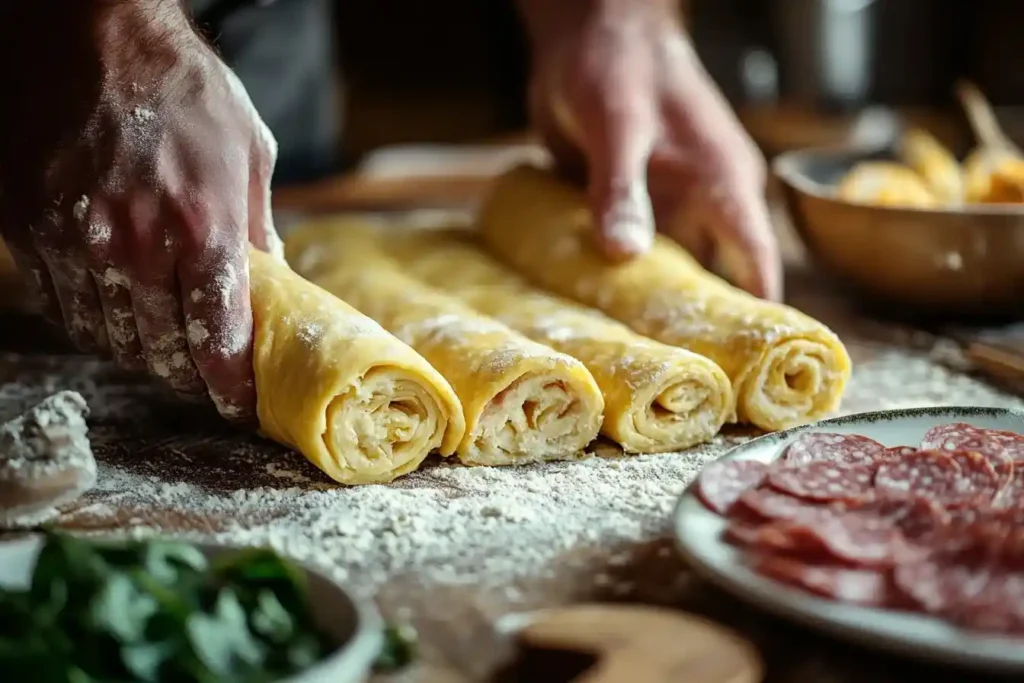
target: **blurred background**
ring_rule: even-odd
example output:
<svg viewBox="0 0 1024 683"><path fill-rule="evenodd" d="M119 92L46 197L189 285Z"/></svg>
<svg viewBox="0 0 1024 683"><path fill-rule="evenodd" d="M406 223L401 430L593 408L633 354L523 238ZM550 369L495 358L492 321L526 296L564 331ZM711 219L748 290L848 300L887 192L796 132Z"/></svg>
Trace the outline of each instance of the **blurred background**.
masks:
<svg viewBox="0 0 1024 683"><path fill-rule="evenodd" d="M702 60L766 152L844 141L864 107L874 104L895 106L903 117L925 125L951 146L962 147L969 133L950 86L958 76L970 77L995 104L1012 138L1024 133L1024 121L1012 108L1024 103L1024 43L1018 29L1024 25L1024 1L1007 0L681 0L681 8ZM378 0L372 3L338 1L336 14L341 75L344 92L344 157L350 164L371 148L409 142L459 143L500 137L525 129L524 92L528 71L524 37L511 0L453 0L425 3L419 0Z"/></svg>

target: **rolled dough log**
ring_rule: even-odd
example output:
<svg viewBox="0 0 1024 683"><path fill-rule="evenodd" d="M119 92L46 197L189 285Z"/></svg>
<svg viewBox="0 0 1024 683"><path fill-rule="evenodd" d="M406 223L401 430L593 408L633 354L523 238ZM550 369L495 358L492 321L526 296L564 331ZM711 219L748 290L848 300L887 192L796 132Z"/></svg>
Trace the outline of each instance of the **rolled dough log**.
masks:
<svg viewBox="0 0 1024 683"><path fill-rule="evenodd" d="M717 363L729 375L736 399L735 419L774 431L817 419L837 408L851 372L850 357L837 336L823 324L790 307L755 298L706 271L689 254L673 242L659 235L650 253L622 264L610 264L591 243L592 219L583 194L545 171L522 165L498 177L482 206L478 220L481 239L493 254L533 282L556 293L601 310L645 336L698 353Z"/></svg>
<svg viewBox="0 0 1024 683"><path fill-rule="evenodd" d="M294 273L286 264L262 252L250 248L251 297L254 321L254 362L260 431L277 442L296 448L333 479L346 484L386 482L415 470L431 451L438 448L443 455L451 455L464 436L465 424L460 404L448 382L420 355L354 308Z"/></svg>
<svg viewBox="0 0 1024 683"><path fill-rule="evenodd" d="M498 321L481 314L404 273L368 239L361 239L329 222L293 232L285 244L289 259L303 275L349 302L422 354L451 384L463 405L467 429L456 455L465 463L475 465L504 465L576 457L599 433L604 402L593 377L580 361L528 339Z"/></svg>
<svg viewBox="0 0 1024 683"><path fill-rule="evenodd" d="M621 445L625 451L645 453L680 450L713 439L734 408L731 384L724 371L706 357L643 337L600 312L538 290L483 251L470 235L461 230L375 230L367 226L385 252L399 263L405 271L533 339L581 361L593 375L606 402L601 432Z"/></svg>
<svg viewBox="0 0 1024 683"><path fill-rule="evenodd" d="M415 470L433 449L450 456L466 431L462 409L451 386L426 360L371 319L293 272L286 264L258 250L250 249L250 283L254 322L254 362L260 431L270 438L298 450L334 480L346 484L386 482ZM4 259L8 252L0 241L0 277L9 272L14 278L13 264Z"/></svg>

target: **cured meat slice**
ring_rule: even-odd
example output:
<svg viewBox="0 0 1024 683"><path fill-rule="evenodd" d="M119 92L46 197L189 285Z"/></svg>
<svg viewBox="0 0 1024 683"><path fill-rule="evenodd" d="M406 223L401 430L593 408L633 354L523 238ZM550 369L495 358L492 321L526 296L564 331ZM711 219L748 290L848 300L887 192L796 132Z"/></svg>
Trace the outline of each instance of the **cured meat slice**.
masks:
<svg viewBox="0 0 1024 683"><path fill-rule="evenodd" d="M1015 463L1012 475L1009 482L1003 487L999 495L994 503L996 507L1004 508L1019 507L1024 507L1024 463L1019 464Z"/></svg>
<svg viewBox="0 0 1024 683"><path fill-rule="evenodd" d="M964 423L952 423L934 427L926 432L920 444L921 450L942 450L951 451L959 449L962 441L975 438L979 430L971 425Z"/></svg>
<svg viewBox="0 0 1024 683"><path fill-rule="evenodd" d="M852 569L844 566L809 564L793 558L775 555L754 555L750 565L758 573L786 584L800 588L817 595L841 601L868 606L882 607L892 603L889 572L872 569Z"/></svg>
<svg viewBox="0 0 1024 683"><path fill-rule="evenodd" d="M874 476L874 467L867 465L856 465L827 460L815 460L799 466L793 466L786 463L781 466L773 467L769 473L767 481L776 490L801 498L814 501L855 501L864 499L870 496L872 492Z"/></svg>
<svg viewBox="0 0 1024 683"><path fill-rule="evenodd" d="M964 499L968 500L972 505L981 504L987 505L991 504L1003 485L992 464L987 457L976 451L956 451L950 454L951 459L959 466L961 473L961 481L960 485Z"/></svg>
<svg viewBox="0 0 1024 683"><path fill-rule="evenodd" d="M932 500L917 496L907 496L905 497L883 497L872 500L851 510L850 514L871 515L894 525L907 540L916 543L925 544L950 526L950 515L946 510Z"/></svg>
<svg viewBox="0 0 1024 683"><path fill-rule="evenodd" d="M946 505L957 503L970 498L964 488L960 467L949 454L937 451L917 451L897 459L885 461L880 465L875 478L875 487L881 491L896 495L914 495L926 497Z"/></svg>
<svg viewBox="0 0 1024 683"><path fill-rule="evenodd" d="M897 565L894 572L894 582L897 588L922 610L937 615L947 614L961 606L969 603L984 590L992 573L991 565L976 561L961 552L924 557L912 562L904 562Z"/></svg>
<svg viewBox="0 0 1024 683"><path fill-rule="evenodd" d="M898 458L917 452L919 449L915 447L905 446L898 446L894 447L889 447L885 448L880 457L884 459L894 458Z"/></svg>
<svg viewBox="0 0 1024 683"><path fill-rule="evenodd" d="M815 513L821 509L820 505L768 488L759 488L746 491L739 500L736 507L744 513L761 520L795 520Z"/></svg>
<svg viewBox="0 0 1024 683"><path fill-rule="evenodd" d="M758 548L797 555L804 560L815 559L838 561L860 567L879 567L890 566L905 547L900 534L893 525L884 520L865 515L851 515L824 509L819 514L795 521L777 521L758 527L758 534L755 544Z"/></svg>
<svg viewBox="0 0 1024 683"><path fill-rule="evenodd" d="M784 460L789 464L800 465L819 460L824 460L857 465L871 465L885 450L885 446L869 438L857 435L813 432L800 436L785 449Z"/></svg>
<svg viewBox="0 0 1024 683"><path fill-rule="evenodd" d="M951 607L952 613L949 618L960 626L968 629L1005 634L1024 634L1024 574L1008 571L1000 568L993 571L984 584L983 588L963 603Z"/></svg>
<svg viewBox="0 0 1024 683"><path fill-rule="evenodd" d="M758 487L764 479L768 470L768 465L759 461L730 459L717 461L707 465L698 477L696 493L709 509L724 516L746 490Z"/></svg>
<svg viewBox="0 0 1024 683"><path fill-rule="evenodd" d="M977 451L988 457L1008 456L1015 462L1024 462L1024 436L1013 432L976 428L963 422L940 426L928 431L922 441L921 449L950 451L963 450Z"/></svg>

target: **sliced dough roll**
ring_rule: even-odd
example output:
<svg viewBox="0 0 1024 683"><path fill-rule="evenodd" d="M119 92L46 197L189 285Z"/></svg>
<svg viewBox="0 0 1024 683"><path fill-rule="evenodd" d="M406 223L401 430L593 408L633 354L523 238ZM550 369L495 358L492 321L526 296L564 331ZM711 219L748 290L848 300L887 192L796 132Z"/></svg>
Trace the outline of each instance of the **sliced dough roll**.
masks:
<svg viewBox="0 0 1024 683"><path fill-rule="evenodd" d="M293 272L283 262L254 249L250 251L250 283L254 322L254 360L260 432L276 441L297 449L335 481L346 484L387 482L415 470L434 448L449 456L463 437L465 425L461 407L449 383L422 357L362 313Z"/></svg>
<svg viewBox="0 0 1024 683"><path fill-rule="evenodd" d="M594 377L606 401L602 432L629 452L645 453L678 450L712 439L732 412L734 403L729 379L721 368L703 356L640 336L622 324L592 309L540 291L484 252L464 231L391 230L378 234L379 245L408 272L534 340L581 360Z"/></svg>
<svg viewBox="0 0 1024 683"><path fill-rule="evenodd" d="M547 172L523 165L498 178L480 210L479 224L481 237L492 253L538 285L601 310L645 336L698 353L717 363L729 375L736 399L735 419L774 431L814 420L837 408L851 371L849 354L835 334L821 323L787 306L758 299L734 287L702 268L688 253L669 240L658 236L650 253L621 264L610 264L591 243L593 224L584 195Z"/></svg>
<svg viewBox="0 0 1024 683"><path fill-rule="evenodd" d="M578 360L535 342L403 273L373 245L372 240L362 239L339 226L328 224L328 229L308 228L291 237L286 244L289 260L314 281L358 308L422 354L451 384L463 405L467 430L455 453L464 463L475 465L504 465L574 457L598 435L604 403L593 377Z"/></svg>

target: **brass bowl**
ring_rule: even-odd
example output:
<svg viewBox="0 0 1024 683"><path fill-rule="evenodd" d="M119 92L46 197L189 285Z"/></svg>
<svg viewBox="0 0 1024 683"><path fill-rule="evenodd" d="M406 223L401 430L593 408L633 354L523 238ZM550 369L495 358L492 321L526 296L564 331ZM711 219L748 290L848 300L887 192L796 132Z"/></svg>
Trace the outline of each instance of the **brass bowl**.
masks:
<svg viewBox="0 0 1024 683"><path fill-rule="evenodd" d="M939 209L902 208L851 203L835 197L835 184L859 161L894 158L888 150L871 152L842 149L810 149L786 153L773 160L773 173L779 182L793 225L813 259L827 272L872 301L913 314L959 317L991 316L1019 318L1024 314L1024 205L970 205L959 208Z"/></svg>

